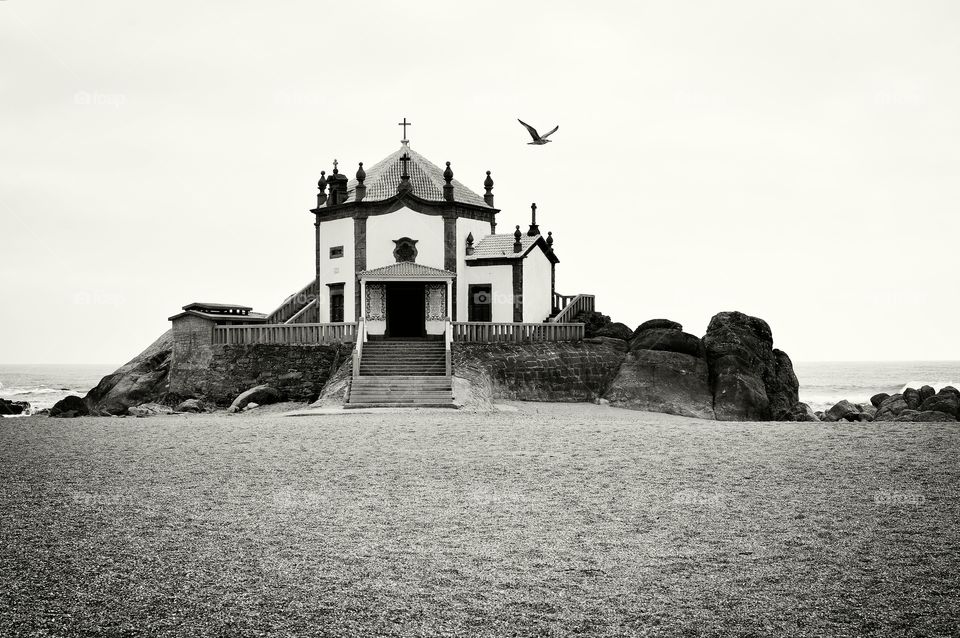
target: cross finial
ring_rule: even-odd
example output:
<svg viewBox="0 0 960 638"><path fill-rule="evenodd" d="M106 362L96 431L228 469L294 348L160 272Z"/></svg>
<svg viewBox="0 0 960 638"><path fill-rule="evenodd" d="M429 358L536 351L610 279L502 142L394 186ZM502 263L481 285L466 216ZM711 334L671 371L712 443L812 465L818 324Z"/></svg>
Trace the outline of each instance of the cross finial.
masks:
<svg viewBox="0 0 960 638"><path fill-rule="evenodd" d="M335 158L333 161L333 172L334 174L338 174L338 162Z"/></svg>
<svg viewBox="0 0 960 638"><path fill-rule="evenodd" d="M406 130L407 126L411 126L413 124L407 121L405 116L402 122L397 124L403 127L403 138L401 141L403 144L408 142Z"/></svg>

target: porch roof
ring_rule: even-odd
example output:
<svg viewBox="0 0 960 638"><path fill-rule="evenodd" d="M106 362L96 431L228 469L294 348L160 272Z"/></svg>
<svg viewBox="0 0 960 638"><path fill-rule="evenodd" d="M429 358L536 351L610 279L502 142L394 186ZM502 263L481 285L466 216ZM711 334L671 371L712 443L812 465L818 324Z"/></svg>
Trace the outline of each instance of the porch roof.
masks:
<svg viewBox="0 0 960 638"><path fill-rule="evenodd" d="M449 280L455 278L456 273L411 262L399 262L388 266L362 271L357 276L362 280Z"/></svg>

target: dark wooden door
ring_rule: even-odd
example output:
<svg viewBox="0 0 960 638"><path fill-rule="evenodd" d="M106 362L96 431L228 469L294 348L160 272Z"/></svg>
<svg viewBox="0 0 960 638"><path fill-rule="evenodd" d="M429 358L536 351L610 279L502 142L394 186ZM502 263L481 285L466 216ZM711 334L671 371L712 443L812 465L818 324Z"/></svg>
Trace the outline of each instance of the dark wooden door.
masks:
<svg viewBox="0 0 960 638"><path fill-rule="evenodd" d="M387 325L386 336L392 338L402 338L421 337L425 336L425 286L421 283L396 283L386 285L386 319Z"/></svg>
<svg viewBox="0 0 960 638"><path fill-rule="evenodd" d="M469 285L468 314L468 321L484 322L488 322L492 321L492 294L491 285L487 284L481 285Z"/></svg>

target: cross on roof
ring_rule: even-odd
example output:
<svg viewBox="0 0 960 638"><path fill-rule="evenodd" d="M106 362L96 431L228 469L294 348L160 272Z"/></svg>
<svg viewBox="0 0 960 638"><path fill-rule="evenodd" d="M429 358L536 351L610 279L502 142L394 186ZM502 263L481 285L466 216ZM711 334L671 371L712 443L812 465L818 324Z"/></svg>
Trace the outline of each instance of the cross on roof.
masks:
<svg viewBox="0 0 960 638"><path fill-rule="evenodd" d="M405 153L400 157L400 161L403 162L403 176L408 176L407 164L410 160L409 154Z"/></svg>
<svg viewBox="0 0 960 638"><path fill-rule="evenodd" d="M413 124L408 122L404 116L403 122L397 124L403 127L403 137L402 142L408 142L406 130L407 126L411 126Z"/></svg>

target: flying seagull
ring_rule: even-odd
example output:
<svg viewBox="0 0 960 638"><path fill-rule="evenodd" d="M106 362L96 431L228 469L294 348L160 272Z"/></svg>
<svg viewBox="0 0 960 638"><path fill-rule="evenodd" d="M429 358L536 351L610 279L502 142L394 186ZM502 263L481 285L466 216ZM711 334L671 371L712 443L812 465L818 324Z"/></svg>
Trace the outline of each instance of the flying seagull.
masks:
<svg viewBox="0 0 960 638"><path fill-rule="evenodd" d="M539 135L535 128L519 119L517 120L525 127L533 139L534 141L527 143L531 145L542 145L553 141L548 139L547 138L558 130L559 126L554 127L551 131L543 135Z"/></svg>

